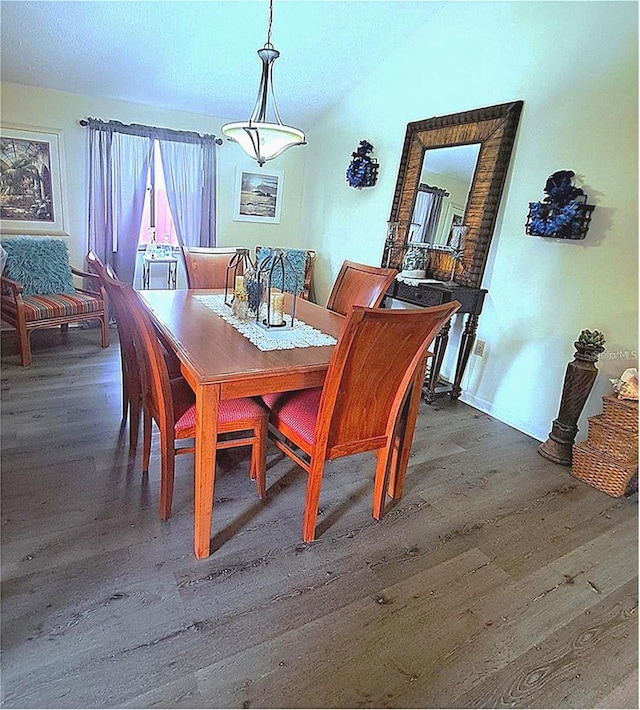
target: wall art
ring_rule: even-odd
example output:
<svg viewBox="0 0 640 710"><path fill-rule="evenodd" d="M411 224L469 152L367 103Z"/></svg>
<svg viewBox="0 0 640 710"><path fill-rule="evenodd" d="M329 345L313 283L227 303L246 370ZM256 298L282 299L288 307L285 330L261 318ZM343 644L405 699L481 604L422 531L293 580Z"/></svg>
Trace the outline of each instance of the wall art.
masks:
<svg viewBox="0 0 640 710"><path fill-rule="evenodd" d="M63 178L64 167L61 131L55 130L4 125L0 130L0 232L16 234L67 235L65 224L66 203Z"/></svg>
<svg viewBox="0 0 640 710"><path fill-rule="evenodd" d="M265 172L262 170L258 171L244 170L239 169L236 173L236 180L233 215L233 221L244 221L270 223L279 223L281 214L283 187L283 173L276 171Z"/></svg>

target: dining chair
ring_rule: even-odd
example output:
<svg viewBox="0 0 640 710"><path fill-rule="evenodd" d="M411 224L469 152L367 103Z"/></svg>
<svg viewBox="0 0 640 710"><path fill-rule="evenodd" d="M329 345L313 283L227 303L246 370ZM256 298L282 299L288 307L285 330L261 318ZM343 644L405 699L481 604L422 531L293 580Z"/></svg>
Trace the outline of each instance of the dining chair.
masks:
<svg viewBox="0 0 640 710"><path fill-rule="evenodd" d="M100 279L100 283L107 293L113 316L115 317L120 345L121 373L122 383L122 419L123 425L129 418L129 446L132 451L136 449L138 440L140 415L142 407L142 389L140 372L134 344L134 338L130 320L122 310L120 301L114 298L115 283L120 283L116 274L110 264L104 264L94 251L90 250L85 258L88 269ZM172 350L161 343L161 351L165 360L170 380L181 376L180 362Z"/></svg>
<svg viewBox="0 0 640 710"><path fill-rule="evenodd" d="M119 282L112 284L113 297L129 320L134 337L135 348L142 377L143 409L143 472L148 473L150 458L153 421L160 431L161 472L160 512L162 520L167 520L171 514L175 472L175 456L195 451L195 445L179 446L175 443L187 439L195 439L196 431L195 395L183 378L170 379L157 335L150 318L137 294L130 285ZM268 413L264 406L254 399L246 397L219 401L218 432L226 438L217 440L217 450L251 445L250 479L256 480L259 498L263 498L266 491L266 458Z"/></svg>
<svg viewBox="0 0 640 710"><path fill-rule="evenodd" d="M313 273L316 257L316 250L307 250L284 248L283 250L287 258L295 271L298 288L297 294L299 298L313 301L314 297L313 284ZM270 254L275 247L268 247L258 245L255 249L255 260L257 265ZM289 288L285 285L286 290L292 291L294 289Z"/></svg>
<svg viewBox="0 0 640 710"><path fill-rule="evenodd" d="M346 316L354 305L372 308L379 307L387 290L398 273L395 269L376 267L345 260L333 285L327 304L328 309Z"/></svg>
<svg viewBox="0 0 640 710"><path fill-rule="evenodd" d="M350 312L332 356L323 387L319 388L262 396L270 409L270 436L276 446L308 472L303 528L303 541L314 541L321 484L325 462L372 450L377 456L373 501L373 517L379 519L383 513L386 491L393 499L401 496L404 476L415 425L428 347L442 326L461 307L458 301L417 309L381 309L356 306Z"/></svg>
<svg viewBox="0 0 640 710"><path fill-rule="evenodd" d="M236 247L204 247L182 246L187 280L188 289L224 289L227 277L227 267L231 258L236 252Z"/></svg>

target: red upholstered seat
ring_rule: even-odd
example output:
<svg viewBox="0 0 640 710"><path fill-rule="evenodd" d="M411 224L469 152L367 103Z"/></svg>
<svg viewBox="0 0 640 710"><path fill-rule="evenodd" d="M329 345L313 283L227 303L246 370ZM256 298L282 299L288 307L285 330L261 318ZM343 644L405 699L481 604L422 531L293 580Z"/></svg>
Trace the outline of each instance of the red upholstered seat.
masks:
<svg viewBox="0 0 640 710"><path fill-rule="evenodd" d="M316 388L287 393L271 395L266 395L262 398L271 408L271 421L278 429L284 424L310 445L314 443L316 423L320 400L322 393L322 388Z"/></svg>
<svg viewBox="0 0 640 710"><path fill-rule="evenodd" d="M219 425L227 424L245 419L259 418L264 416L264 410L255 400L248 398L238 398L230 400L221 400L219 404L219 412L218 421ZM196 423L196 412L194 403L179 419L175 425L175 429L176 433L191 429L195 429Z"/></svg>

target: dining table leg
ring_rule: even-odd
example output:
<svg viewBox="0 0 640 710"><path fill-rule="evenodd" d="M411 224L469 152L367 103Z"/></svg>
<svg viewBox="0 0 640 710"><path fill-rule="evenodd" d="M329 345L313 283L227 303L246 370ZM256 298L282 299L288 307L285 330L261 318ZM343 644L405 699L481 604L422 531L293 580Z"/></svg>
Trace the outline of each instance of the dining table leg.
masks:
<svg viewBox="0 0 640 710"><path fill-rule="evenodd" d="M208 557L211 553L210 549L216 455L218 412L220 397L220 385L214 384L203 384L196 387L196 427L195 460L194 527L194 546L195 556L200 559Z"/></svg>

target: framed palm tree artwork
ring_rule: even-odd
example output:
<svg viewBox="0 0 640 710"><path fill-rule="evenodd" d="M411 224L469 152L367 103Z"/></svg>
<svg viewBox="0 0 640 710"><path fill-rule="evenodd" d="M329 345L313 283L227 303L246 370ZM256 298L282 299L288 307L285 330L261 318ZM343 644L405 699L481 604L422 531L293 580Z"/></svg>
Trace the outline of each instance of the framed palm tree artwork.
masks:
<svg viewBox="0 0 640 710"><path fill-rule="evenodd" d="M18 234L67 235L65 224L65 204L63 188L63 173L62 138L61 131L55 130L4 125L0 130L0 232Z"/></svg>

